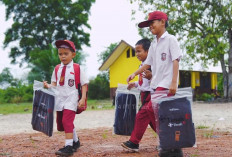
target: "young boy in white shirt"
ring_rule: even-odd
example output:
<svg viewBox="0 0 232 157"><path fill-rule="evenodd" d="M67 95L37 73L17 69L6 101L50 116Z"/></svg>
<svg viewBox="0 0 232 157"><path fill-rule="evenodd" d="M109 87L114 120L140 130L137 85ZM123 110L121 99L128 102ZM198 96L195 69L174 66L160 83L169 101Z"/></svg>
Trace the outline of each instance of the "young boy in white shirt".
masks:
<svg viewBox="0 0 232 157"><path fill-rule="evenodd" d="M178 42L175 36L171 35L165 30L168 25L168 16L163 12L159 11L155 11L150 13L147 21L142 22L137 25L141 28L148 27L153 35L155 35L154 40L153 40L149 49L148 56L146 60L144 65L135 72L128 77L127 82L128 82L148 68L153 67L152 74L152 78L150 86L156 92L164 90L169 90L169 95L175 95L178 86L179 68L179 61L182 55ZM167 150L159 149L159 156L164 157L162 156L166 156L173 155L179 157L183 156L183 153L181 149L175 149ZM158 105L155 108L153 112L151 100L148 105L151 110L149 111L154 113L157 118L158 115ZM156 130L159 136L159 125L156 125Z"/></svg>
<svg viewBox="0 0 232 157"><path fill-rule="evenodd" d="M80 69L80 83L82 87L82 96L78 103L78 91L75 85L75 73L74 69L73 60L76 54L75 46L73 42L68 40L59 40L54 43L58 49L58 53L61 64L56 74L55 69L54 69L51 80L51 84L48 84L47 81L44 81L44 87L49 88L52 86L61 86L59 93L58 100L56 104L55 109L57 112L57 131L65 131L65 147L60 149L54 153L57 155L68 156L73 154L80 146L80 142L77 136L74 125L74 121L77 109L85 106L87 88L88 80L83 72Z"/></svg>
<svg viewBox="0 0 232 157"><path fill-rule="evenodd" d="M123 142L121 145L125 148L132 151L137 152L138 152L139 148L139 143L141 140L143 136L148 125L149 124L154 131L156 131L155 124L155 118L153 113L147 111L148 107L148 101L149 103L151 97L150 92L154 92L150 86L151 73L151 69L145 71L139 75L139 81L137 82L130 83L128 84L128 88L129 90L134 87L139 88L137 89L141 91L141 101L142 105L139 111L136 115L135 124L130 138L129 141ZM146 60L151 41L147 39L142 39L137 42L135 48L136 55L137 57L142 63L139 67L143 66Z"/></svg>

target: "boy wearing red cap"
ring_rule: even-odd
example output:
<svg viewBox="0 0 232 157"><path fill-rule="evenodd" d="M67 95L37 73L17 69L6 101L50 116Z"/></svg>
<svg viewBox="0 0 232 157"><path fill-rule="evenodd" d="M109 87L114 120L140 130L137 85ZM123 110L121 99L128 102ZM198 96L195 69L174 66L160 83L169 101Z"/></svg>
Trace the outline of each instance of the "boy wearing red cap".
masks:
<svg viewBox="0 0 232 157"><path fill-rule="evenodd" d="M74 66L73 59L76 55L76 51L75 46L73 42L68 40L59 40L55 42L55 44L58 50L58 54L61 64L56 74L55 69L54 69L51 80L51 85L44 81L44 87L49 88L52 86L60 86L60 90L58 96L56 100L55 110L57 111L57 131L65 131L65 146L54 153L57 155L65 156L69 156L73 154L80 146L80 142L77 136L74 126L74 121L77 109L85 106L87 88L88 80L84 73L80 69L80 82L82 89L82 97L78 102L78 91L75 86Z"/></svg>
<svg viewBox="0 0 232 157"><path fill-rule="evenodd" d="M140 28L149 27L151 32L154 36L154 40L153 40L149 49L148 56L143 66L136 71L128 77L127 82L129 83L130 80L134 79L135 76L141 74L144 70L148 69L152 66L153 67L152 74L152 78L150 86L156 92L154 93L164 90L169 90L169 95L174 95L176 92L178 86L179 64L180 59L182 55L178 42L175 36L171 35L165 30L168 25L168 16L163 12L159 11L155 11L150 13L147 21L142 22L138 25ZM179 157L183 156L183 153L181 149L172 149L168 150L160 149L158 154L162 157L172 155ZM158 115L158 106L153 110L151 101L150 100L147 111L151 113L156 116ZM159 136L159 126L156 125L156 131Z"/></svg>

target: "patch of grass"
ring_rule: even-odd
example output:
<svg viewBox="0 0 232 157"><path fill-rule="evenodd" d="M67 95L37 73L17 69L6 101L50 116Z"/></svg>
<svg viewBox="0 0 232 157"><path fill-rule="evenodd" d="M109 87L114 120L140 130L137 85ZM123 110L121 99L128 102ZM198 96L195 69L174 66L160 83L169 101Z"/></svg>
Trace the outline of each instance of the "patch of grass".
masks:
<svg viewBox="0 0 232 157"><path fill-rule="evenodd" d="M6 153L2 152L4 153L0 153L0 156L10 156L10 153Z"/></svg>
<svg viewBox="0 0 232 157"><path fill-rule="evenodd" d="M205 132L203 135L203 137L208 138L212 138L214 131L215 123L212 128L209 132Z"/></svg>
<svg viewBox="0 0 232 157"><path fill-rule="evenodd" d="M114 106L112 104L112 100L108 99L104 100L87 100L87 110L107 110L114 109Z"/></svg>
<svg viewBox="0 0 232 157"><path fill-rule="evenodd" d="M2 137L1 139L0 137L0 144L3 140Z"/></svg>
<svg viewBox="0 0 232 157"><path fill-rule="evenodd" d="M32 103L19 103L18 105L13 103L9 103L5 104L0 104L0 114L6 115L9 114L17 114L32 113L33 105ZM87 100L87 110L107 110L114 109L114 106L112 104L112 100L108 99L104 100Z"/></svg>
<svg viewBox="0 0 232 157"><path fill-rule="evenodd" d="M149 129L149 130L153 135L156 139L158 137L157 133L152 129Z"/></svg>
<svg viewBox="0 0 232 157"><path fill-rule="evenodd" d="M106 129L102 135L103 139L104 139L108 138L107 133L108 131Z"/></svg>
<svg viewBox="0 0 232 157"><path fill-rule="evenodd" d="M156 139L158 137L157 132L156 134L153 130L153 135Z"/></svg>
<svg viewBox="0 0 232 157"><path fill-rule="evenodd" d="M200 125L195 128L197 129L208 129L210 127L205 125L204 125Z"/></svg>
<svg viewBox="0 0 232 157"><path fill-rule="evenodd" d="M16 104L9 103L7 104L0 104L0 114L4 114L4 115L8 114L25 113L32 113L32 103L19 103L18 105Z"/></svg>
<svg viewBox="0 0 232 157"><path fill-rule="evenodd" d="M213 134L211 131L209 132L207 132L203 134L203 137L207 138L211 138Z"/></svg>
<svg viewBox="0 0 232 157"><path fill-rule="evenodd" d="M191 154L190 157L197 157L201 155L198 154Z"/></svg>
<svg viewBox="0 0 232 157"><path fill-rule="evenodd" d="M31 137L33 136L30 136L30 140L33 145L35 142L35 140Z"/></svg>

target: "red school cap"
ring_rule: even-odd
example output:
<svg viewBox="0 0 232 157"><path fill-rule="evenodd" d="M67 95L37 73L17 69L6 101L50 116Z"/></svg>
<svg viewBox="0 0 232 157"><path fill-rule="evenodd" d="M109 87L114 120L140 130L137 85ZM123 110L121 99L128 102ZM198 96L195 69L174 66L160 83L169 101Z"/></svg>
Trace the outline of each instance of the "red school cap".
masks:
<svg viewBox="0 0 232 157"><path fill-rule="evenodd" d="M138 24L138 27L142 28L146 27L150 27L149 26L150 21L157 20L159 20L163 19L167 21L168 19L168 17L166 13L159 11L155 11L150 13L149 12L148 20L141 22Z"/></svg>
<svg viewBox="0 0 232 157"><path fill-rule="evenodd" d="M55 44L57 48L61 48L62 45L68 46L70 48L72 52L76 52L75 46L73 42L68 40L57 40L55 43Z"/></svg>

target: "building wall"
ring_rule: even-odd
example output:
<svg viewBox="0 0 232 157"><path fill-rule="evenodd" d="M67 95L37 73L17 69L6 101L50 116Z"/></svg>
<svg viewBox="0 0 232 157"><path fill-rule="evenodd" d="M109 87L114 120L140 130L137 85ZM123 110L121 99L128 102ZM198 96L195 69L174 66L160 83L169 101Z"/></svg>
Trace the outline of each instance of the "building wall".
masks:
<svg viewBox="0 0 232 157"><path fill-rule="evenodd" d="M179 84L179 88L184 87L189 87L191 86L193 88L194 94L193 96L195 99L196 95L200 95L204 93L210 93L208 94L215 92L215 91L217 87L217 73L206 72L188 71L180 71Z"/></svg>
<svg viewBox="0 0 232 157"><path fill-rule="evenodd" d="M110 79L110 88L117 88L118 84L118 83L123 84L127 84L126 80L130 74L131 74L138 69L140 64L141 64L141 60L140 62L135 55L135 52L132 52L132 48L128 46L124 51L118 58L110 67L109 69ZM134 80L130 81L133 82L138 80L138 76L137 75Z"/></svg>

